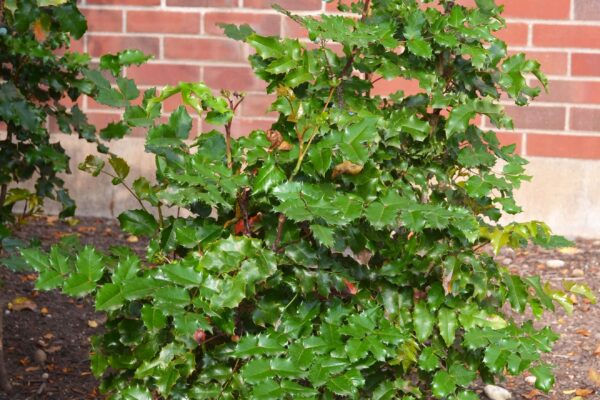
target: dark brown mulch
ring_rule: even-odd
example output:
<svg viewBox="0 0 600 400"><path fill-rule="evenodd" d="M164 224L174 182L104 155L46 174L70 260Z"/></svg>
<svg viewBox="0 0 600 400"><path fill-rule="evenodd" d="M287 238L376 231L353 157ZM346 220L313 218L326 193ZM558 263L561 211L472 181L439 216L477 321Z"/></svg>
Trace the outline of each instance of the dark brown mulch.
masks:
<svg viewBox="0 0 600 400"><path fill-rule="evenodd" d="M13 383L13 392L9 395L0 394L0 400L48 399L57 400L81 400L102 398L97 389L98 383L89 372L89 337L102 329L103 316L95 313L89 300L72 300L54 292L36 292L33 288L34 275L12 273L1 267L0 272L0 295L10 301L20 296L32 300L37 307L35 311L12 311L5 315L5 346L7 354L6 364ZM543 357L556 367L555 373L557 380L555 387L548 395L539 392L523 377L510 378L498 384L510 390L516 399L539 400L551 399L566 400L585 400L600 399L600 306L581 301L576 305L574 315L568 316L562 311L546 315L537 324L548 324L562 336L553 352ZM598 296L600 289L600 241L577 239L575 248L549 251L534 246L519 252L505 251L499 256L499 261L516 272L524 274L537 274L559 287L563 280L575 280L588 284ZM65 234L74 233L80 236L81 241L105 249L113 245L126 244L142 252L144 243L128 241L128 236L121 233L115 221L95 218L82 218L80 224L73 227L52 218L38 218L22 228L18 235L26 240L38 236L46 247ZM46 350L47 359L43 366L36 363L35 350ZM559 268L549 268L546 260L563 260L565 265ZM46 381L41 377L45 373L49 374ZM43 384L42 393L37 395Z"/></svg>
<svg viewBox="0 0 600 400"><path fill-rule="evenodd" d="M0 393L0 400L50 399L55 400L78 400L103 398L98 392L98 381L90 374L89 353L89 338L101 330L104 317L94 312L93 305L90 299L73 300L56 292L39 292L34 290L35 275L27 273L14 273L0 266L0 296L11 302L18 298L26 298L35 304L36 310L7 311L4 320L4 335L7 371L11 377L13 389L9 395ZM126 244L141 252L143 243L132 243L130 237L122 234L116 221L93 218L82 218L79 224L71 226L52 217L39 217L20 227L17 236L28 241L38 237L46 248L66 234L76 234L84 244L91 244L101 249L107 249L111 246ZM47 359L42 366L39 362L39 350L44 351ZM47 373L47 379L42 375Z"/></svg>

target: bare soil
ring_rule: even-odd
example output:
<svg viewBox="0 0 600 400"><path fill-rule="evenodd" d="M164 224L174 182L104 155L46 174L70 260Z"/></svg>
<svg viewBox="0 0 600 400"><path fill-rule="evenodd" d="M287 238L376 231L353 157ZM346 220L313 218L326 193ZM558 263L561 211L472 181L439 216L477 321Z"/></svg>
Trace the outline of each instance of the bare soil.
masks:
<svg viewBox="0 0 600 400"><path fill-rule="evenodd" d="M34 288L35 275L28 273L14 273L0 266L0 297L13 302L19 298L28 299L32 308L6 311L4 317L4 343L7 369L14 389L9 395L0 393L0 400L27 400L31 399L74 400L101 399L98 389L98 382L90 373L88 357L90 336L101 332L105 316L95 313L90 299L73 300L55 292L37 292ZM497 384L511 390L514 399L540 400L551 399L585 400L600 399L600 306L581 300L576 306L573 315L567 316L561 309L555 314L546 314L537 325L549 325L562 336L552 353L543 357L555 367L556 385L549 394L540 393L524 376L508 378ZM499 261L517 273L541 275L543 279L557 286L565 280L574 280L587 283L598 296L600 292L600 241L577 239L574 248L548 251L535 246L516 252L506 250L499 257ZM143 252L144 244L121 232L116 221L96 218L82 218L78 225L72 226L51 217L40 217L23 226L17 234L24 239L39 238L46 248L65 234L77 234L83 243L88 243L102 249L121 244L132 246L139 252ZM561 260L565 262L562 268L549 268L547 260ZM40 349L47 359L42 363L40 359Z"/></svg>

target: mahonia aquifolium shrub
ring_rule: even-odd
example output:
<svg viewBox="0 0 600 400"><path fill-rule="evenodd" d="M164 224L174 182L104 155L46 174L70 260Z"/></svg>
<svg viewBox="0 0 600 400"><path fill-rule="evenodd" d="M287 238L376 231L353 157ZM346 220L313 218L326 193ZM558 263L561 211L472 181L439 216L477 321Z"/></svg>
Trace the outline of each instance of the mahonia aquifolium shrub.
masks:
<svg viewBox="0 0 600 400"><path fill-rule="evenodd" d="M94 174L112 174L114 184L125 184L141 205L118 216L123 230L150 239L144 259L122 246L105 255L67 239L47 253L32 249L22 251L27 262L40 272L38 289L60 288L70 296L94 295L97 309L109 313L104 333L93 339L92 371L103 378L102 389L114 399L366 399L478 399L470 388L478 376L489 383L505 374L533 373L538 388L547 392L553 384L551 367L540 361L540 353L550 351L557 337L549 328L536 329L531 321L517 322L501 310L506 303L519 314L528 309L538 318L557 303L570 310L572 293L593 297L583 285L567 283L559 290L532 276L521 277L498 265L483 248L519 247L530 242L547 246L563 244L542 222L499 224L501 213L519 214L512 192L524 179L525 160L515 154L515 146L501 146L494 132L482 130L473 120L482 115L500 129L513 127L499 103L503 93L523 107L542 90L527 84L530 73L546 84L538 63L519 54L508 57L506 45L493 34L506 26L493 0L477 0L475 8L466 8L451 1L367 0L339 8L352 14L305 17L277 9L308 30L311 43L259 35L248 26L223 26L226 34L255 48L249 63L276 99L270 107L280 115L270 131L253 131L234 140L231 125L244 94L223 91L219 96L201 82L145 91L140 106L129 102L139 93L131 81L114 88L100 73L93 76L103 94L98 101L125 109L123 120L110 128L124 135L134 127L147 127L146 150L156 156L156 181L139 178L128 184L129 166L120 157L89 157L79 168ZM372 94L374 83L384 78L419 82L416 94L394 92L384 97ZM192 112L217 129L188 140L193 122ZM178 95L184 104L160 122L162 101ZM119 76L119 57L111 59L115 76Z"/></svg>

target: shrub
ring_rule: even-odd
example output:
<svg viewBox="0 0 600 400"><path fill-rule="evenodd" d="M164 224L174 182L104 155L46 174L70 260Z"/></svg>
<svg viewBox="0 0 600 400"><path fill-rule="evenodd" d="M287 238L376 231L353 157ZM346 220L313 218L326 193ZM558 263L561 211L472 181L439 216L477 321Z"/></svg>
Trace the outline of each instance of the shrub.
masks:
<svg viewBox="0 0 600 400"><path fill-rule="evenodd" d="M95 86L94 79L101 71L90 69L90 56L70 51L71 42L81 38L87 30L86 20L77 7L75 1L67 0L44 1L40 0L0 1L0 121L4 123L6 134L0 142L0 240L10 234L7 224L13 220L13 210L15 203L22 201L25 205L23 214L28 215L40 210L46 197L55 200L62 204L61 218L74 215L75 204L69 195L59 174L69 172L69 158L59 141L51 139L50 130L56 129L64 133L77 133L79 137L98 144L98 148L102 153L108 150L96 135L96 128L90 124L77 103L84 93L101 99L106 92L105 88ZM106 55L100 69L119 70L121 66L144 62L147 58L137 51L127 51L117 55ZM109 140L118 137L110 126L101 131L101 139ZM34 190L30 191L24 184L35 180Z"/></svg>
<svg viewBox="0 0 600 400"><path fill-rule="evenodd" d="M501 214L519 214L512 192L527 177L514 145L502 147L493 131L484 131L473 121L482 115L500 129L513 127L499 102L503 94L523 106L541 91L526 82L531 73L546 85L538 63L520 54L508 56L506 45L493 34L505 26L494 0L477 0L476 8L467 8L450 1L370 0L339 7L360 16L324 15L318 18L285 14L308 30L312 44L258 35L248 26L224 26L226 34L255 48L250 64L276 98L271 108L280 114L272 129L232 139L232 120L244 94L224 92L217 96L201 82L145 91L141 106L128 106L122 126L148 126L146 150L156 156L156 183L138 177L129 188L142 207L119 215L122 230L151 239L144 259L122 246L105 255L89 247L56 246L47 254L33 248L22 252L28 263L40 272L38 289L60 288L70 296L94 295L97 309L109 313L105 332L93 339L92 371L103 378L102 389L116 399L324 398L478 399L470 387L479 375L484 381L528 371L537 377L536 386L548 392L553 382L550 366L540 361L540 353L550 351L557 337L549 328L535 329L531 321L518 322L502 310L505 304L522 314L528 306L537 318L558 303L570 310L570 292L592 297L585 287L568 283L563 291L542 283L539 277L513 275L482 248L518 247L531 242L547 246L563 243L541 222L499 224ZM79 167L95 175L104 172L114 176L113 184L125 184L130 171L126 161L112 155L108 163L92 155ZM419 82L418 93L393 92L384 97L371 93L380 78ZM225 132L210 131L188 141L193 119L188 110ZM163 100L178 95L184 103L163 124L159 119Z"/></svg>
<svg viewBox="0 0 600 400"><path fill-rule="evenodd" d="M62 216L73 216L75 205L57 174L69 171L68 157L59 143L52 143L48 129L49 116L55 121L62 132L74 132L91 141L95 140L95 128L89 124L76 103L77 99L86 91L86 83L80 74L90 60L87 56L68 51L71 41L80 38L87 29L86 21L73 2L47 2L40 4L32 0L3 2L0 13L0 119L6 126L7 135L0 143L1 148L0 165L0 221L3 225L12 218L12 208L17 201L26 201L25 214L36 211L45 197L54 199L63 204ZM18 184L31 180L35 175L36 183L33 193ZM65 103L66 98L74 103L70 111ZM8 235L8 228L4 227L4 235Z"/></svg>

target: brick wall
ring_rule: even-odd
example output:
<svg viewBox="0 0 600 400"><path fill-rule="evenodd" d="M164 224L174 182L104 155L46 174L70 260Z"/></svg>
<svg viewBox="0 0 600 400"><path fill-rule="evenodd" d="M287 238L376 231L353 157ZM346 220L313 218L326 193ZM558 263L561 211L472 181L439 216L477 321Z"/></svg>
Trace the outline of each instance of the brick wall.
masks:
<svg viewBox="0 0 600 400"><path fill-rule="evenodd" d="M236 42L224 38L216 23L250 23L258 32L269 35L303 35L302 30L294 23L274 12L270 7L271 0L83 0L82 9L88 18L89 34L75 46L95 56L128 48L138 48L156 57L150 64L139 68L131 68L127 73L142 85L161 85L187 81L203 80L213 87L247 91L248 96L234 125L235 134L241 135L258 128L267 128L274 118L265 112L272 99L263 93L264 84L255 78L246 63L248 49ZM528 108L508 107L508 112L515 118L516 132L501 132L503 141L517 143L520 152L527 156L556 157L582 159L600 159L600 0L499 0L504 6L509 28L500 34L514 52L524 51L542 62L544 70L550 79L550 90ZM278 0L282 6L300 13L319 13L336 9L331 5L326 5L319 0ZM100 125L118 117L109 110L88 100L85 105L92 120ZM376 91L389 92L399 83L380 81Z"/></svg>

